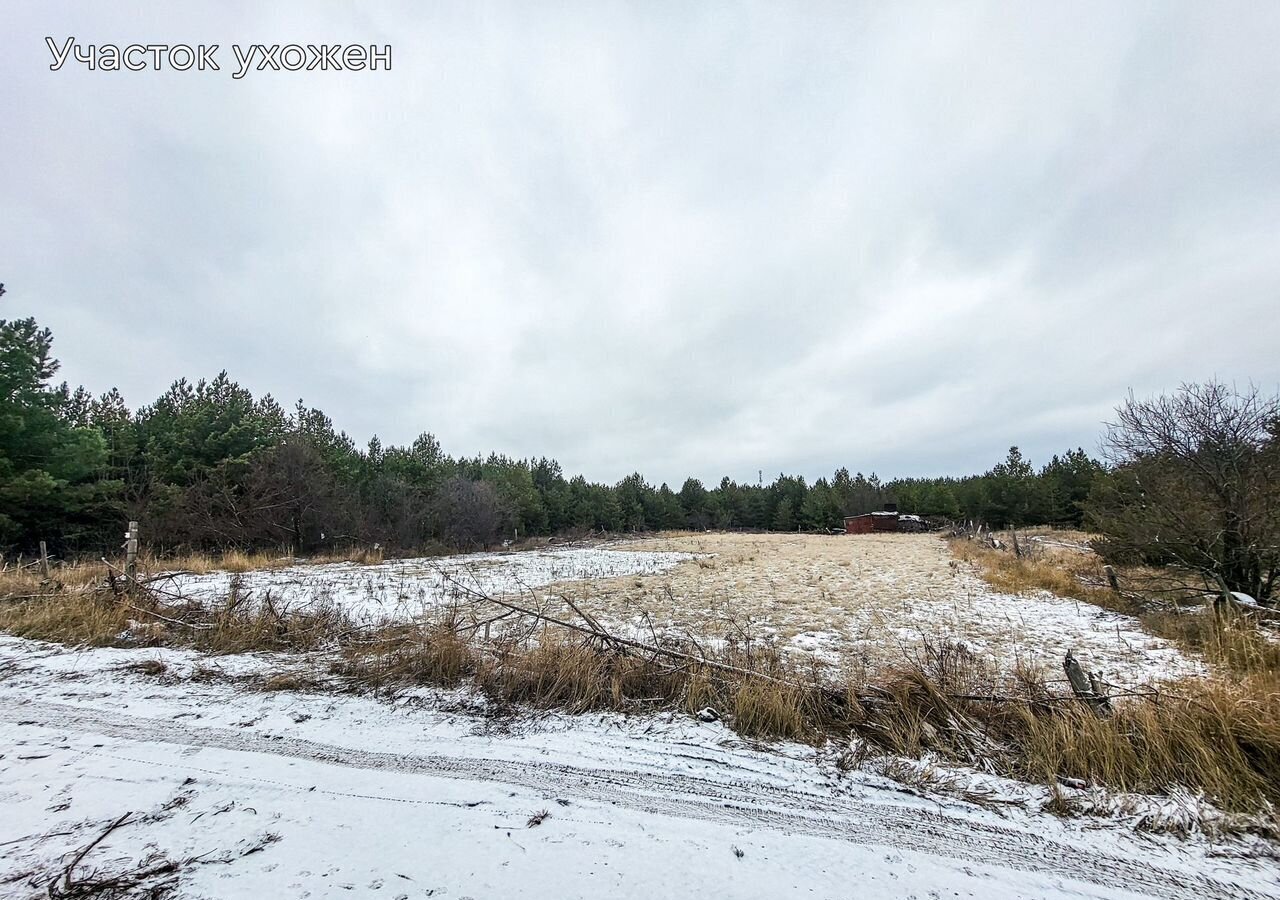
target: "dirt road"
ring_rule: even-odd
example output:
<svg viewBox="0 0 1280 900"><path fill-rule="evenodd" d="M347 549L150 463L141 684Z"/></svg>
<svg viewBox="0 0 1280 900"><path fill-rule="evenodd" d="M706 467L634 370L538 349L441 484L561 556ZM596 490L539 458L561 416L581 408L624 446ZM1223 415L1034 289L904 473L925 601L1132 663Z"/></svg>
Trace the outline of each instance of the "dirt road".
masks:
<svg viewBox="0 0 1280 900"><path fill-rule="evenodd" d="M1197 851L1165 841L1085 829L1019 809L1000 816L976 808L923 801L856 778L837 784L819 774L805 748L749 749L722 728L680 720L659 724L604 718L503 725L417 703L392 707L362 698L240 692L218 683L158 683L118 671L121 651L94 651L79 658L6 640L0 645L9 671L0 686L0 732L9 751L0 763L0 790L8 810L0 834L7 852L3 877L38 892L39 872L57 871L73 852L124 810L135 810L139 822L101 843L83 866L120 867L152 846L179 860L217 851L228 858L218 867L195 864L182 876L182 896L225 896L231 876L241 892L328 896L335 885L404 887L388 896L428 896L447 888L452 896L590 896L623 888L638 895L786 896L801 891L824 897L940 895L1225 898L1273 896L1265 870L1208 865ZM524 822L543 808L552 814L535 828ZM169 674L190 661L170 652Z"/></svg>

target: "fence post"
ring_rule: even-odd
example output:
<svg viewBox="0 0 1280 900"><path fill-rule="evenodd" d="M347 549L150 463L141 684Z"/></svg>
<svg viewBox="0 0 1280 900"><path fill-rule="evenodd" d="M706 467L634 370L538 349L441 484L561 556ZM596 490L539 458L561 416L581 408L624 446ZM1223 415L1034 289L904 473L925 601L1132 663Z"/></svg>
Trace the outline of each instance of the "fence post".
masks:
<svg viewBox="0 0 1280 900"><path fill-rule="evenodd" d="M46 579L50 577L50 567L46 544L44 540L39 541L40 557L40 567L42 575Z"/></svg>
<svg viewBox="0 0 1280 900"><path fill-rule="evenodd" d="M1064 670L1075 696L1084 703L1101 719L1110 715L1112 711L1110 700L1102 691L1099 683L1092 673L1085 672L1073 655L1072 651L1068 650L1064 662Z"/></svg>
<svg viewBox="0 0 1280 900"><path fill-rule="evenodd" d="M125 569L126 573L131 580L136 578L139 526L138 521L130 521L126 538L126 565Z"/></svg>
<svg viewBox="0 0 1280 900"><path fill-rule="evenodd" d="M1111 590L1115 593L1119 594L1121 590L1118 578L1114 568L1110 565L1104 565L1104 571L1108 580Z"/></svg>

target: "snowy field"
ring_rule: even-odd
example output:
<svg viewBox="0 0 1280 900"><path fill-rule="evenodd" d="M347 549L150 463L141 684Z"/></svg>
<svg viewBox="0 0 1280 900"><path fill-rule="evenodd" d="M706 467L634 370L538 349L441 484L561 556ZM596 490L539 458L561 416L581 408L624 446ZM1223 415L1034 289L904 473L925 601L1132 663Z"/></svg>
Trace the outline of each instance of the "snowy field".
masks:
<svg viewBox="0 0 1280 900"><path fill-rule="evenodd" d="M577 614L559 599L566 595L609 627L626 636L691 635L706 643L737 635L773 641L836 666L852 664L873 668L904 662L925 642L959 641L1005 670L1019 663L1041 665L1057 673L1068 648L1103 679L1121 686L1204 671L1200 663L1143 630L1133 618L1045 593L1020 597L993 591L970 565L954 559L943 539L934 535L813 535L685 534L602 546L391 561L378 565L300 565L232 576L225 573L178 577L173 586L184 595L211 601L227 597L235 577L243 594L283 605L333 604L364 620L401 620L430 614L444 606L469 602L472 592L529 599L570 620Z"/></svg>
<svg viewBox="0 0 1280 900"><path fill-rule="evenodd" d="M254 691L247 679L299 661L266 656L209 658L183 651L106 649L81 652L0 636L0 800L0 897L56 897L58 888L151 872L141 887L171 886L178 897L592 898L607 897L840 898L1162 898L1194 900L1280 896L1275 863L1252 855L1247 844L1138 834L1124 821L1058 819L1038 810L1048 796L1041 790L970 773L964 790L988 795L988 809L944 795L916 796L876 773L840 773L828 754L800 744L756 747L723 727L682 717L498 717L472 694L426 690L389 702L341 694Z"/></svg>
<svg viewBox="0 0 1280 900"><path fill-rule="evenodd" d="M1203 672L1203 664L1148 633L1133 618L1044 592L1026 596L999 593L984 581L972 565L955 559L941 536L927 534L847 535L712 534L676 535L628 544L630 549L694 554L696 559L651 576L585 585L563 585L564 592L589 606L603 620L638 624L642 618L666 628L714 638L744 628L835 664L894 665L912 657L923 642L959 641L1005 670L1020 662L1044 666L1058 674L1068 648L1103 679L1122 685Z"/></svg>
<svg viewBox="0 0 1280 900"><path fill-rule="evenodd" d="M467 602L476 594L495 596L529 596L530 592L554 584L590 583L619 577L654 575L693 558L693 554L668 551L637 552L601 546L389 560L376 566L345 563L319 565L302 564L238 574L215 572L203 575L177 575L165 588L186 597L207 601L225 600L234 585L247 598L271 597L274 603L286 605L334 605L363 621L400 621L420 616L447 605Z"/></svg>

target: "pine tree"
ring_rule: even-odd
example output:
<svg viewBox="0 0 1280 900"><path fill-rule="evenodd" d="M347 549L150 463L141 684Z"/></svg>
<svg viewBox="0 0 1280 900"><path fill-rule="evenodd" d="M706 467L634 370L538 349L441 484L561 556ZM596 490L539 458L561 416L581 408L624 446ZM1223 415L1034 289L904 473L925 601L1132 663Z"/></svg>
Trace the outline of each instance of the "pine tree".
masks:
<svg viewBox="0 0 1280 900"><path fill-rule="evenodd" d="M60 366L52 356L52 333L29 318L20 320L0 320L0 544L31 547L41 538L58 547L73 543L96 525L101 513L119 490L119 484L100 479L107 452L100 431L85 424L87 413L83 392L77 392L76 408L71 408L72 396L64 386L51 387L48 383Z"/></svg>

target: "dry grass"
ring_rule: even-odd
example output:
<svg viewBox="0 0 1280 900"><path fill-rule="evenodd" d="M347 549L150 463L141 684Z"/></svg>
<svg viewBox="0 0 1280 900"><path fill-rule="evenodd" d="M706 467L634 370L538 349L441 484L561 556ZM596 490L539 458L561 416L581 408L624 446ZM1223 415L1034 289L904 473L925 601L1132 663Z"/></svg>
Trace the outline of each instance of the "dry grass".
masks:
<svg viewBox="0 0 1280 900"><path fill-rule="evenodd" d="M345 562L361 565L378 565L386 560L382 549L358 548L301 558L265 552L247 553L233 549L220 554L195 553L173 556L140 555L138 564L139 578L144 579L168 572L186 572L194 574L207 574L220 571L239 573L300 565L322 565ZM64 591L83 591L98 587L106 580L110 567L101 560L80 559L53 563L49 577L44 577L38 565L27 563L23 565L7 564L0 570L0 602ZM118 573L123 567L123 562L118 560L114 564Z"/></svg>
<svg viewBox="0 0 1280 900"><path fill-rule="evenodd" d="M1071 777L1114 790L1157 793L1182 789L1204 793L1225 809L1256 814L1280 803L1280 682L1274 657L1255 648L1241 626L1200 615L1194 635L1178 638L1231 666L1232 677L1207 677L1167 685L1149 696L1116 698L1114 715L1101 719L1032 669L1004 670L955 642L924 642L889 665L833 678L773 641L753 639L749 628L693 660L613 646L602 639L547 627L519 639L477 640L458 617L444 612L437 621L359 628L336 610L278 609L269 602L246 602L237 591L213 606L169 603L156 593L91 590L83 572L76 586L37 585L35 596L20 594L0 604L0 628L22 636L76 644L173 645L220 653L266 650L329 651L330 670L326 679L295 667L263 686L275 690L318 690L338 682L356 690L392 691L410 685L474 685L494 701L573 711L673 709L694 712L709 707L743 735L819 742L856 735L880 752L912 757L926 754L1044 784ZM1016 563L990 556L992 577L1003 579L1004 590L1071 586L1042 559ZM670 642L667 648L696 656L703 651L688 643ZM989 557L977 553L969 558L984 566Z"/></svg>
<svg viewBox="0 0 1280 900"><path fill-rule="evenodd" d="M332 551L300 558L289 555L282 555L278 552L228 550L219 554L195 553L161 557L147 555L142 561L142 568L148 572L180 571L196 574L206 574L218 571L241 573L302 565L320 565L347 562L363 565L376 565L384 562L385 554L381 549L362 547L354 547L341 551Z"/></svg>
<svg viewBox="0 0 1280 900"><path fill-rule="evenodd" d="M1004 591L1050 591L1137 616L1147 629L1206 659L1212 673L1207 677L1182 679L1162 686L1157 699L1118 703L1114 716L1100 720L1078 704L1066 704L1048 716L1033 703L1003 707L994 731L1005 731L1017 747L1015 774L1025 779L1051 782L1055 776L1067 775L1120 791L1149 791L1177 785L1206 793L1226 809L1255 810L1280 801L1280 645L1248 616L1221 617L1191 591L1169 590L1180 581L1177 574L1136 567L1117 571L1122 588L1155 588L1149 593L1128 589L1118 594L1107 585L1102 561L1075 536L1078 548L1035 549L1019 558L1013 553L958 540L952 542L958 556L974 563L993 585Z"/></svg>
<svg viewBox="0 0 1280 900"><path fill-rule="evenodd" d="M1203 792L1225 809L1257 811L1263 801L1280 802L1280 678L1259 676L1242 683L1217 679L1169 688L1158 702L1130 702L1118 706L1115 716L1100 720L1075 703L1052 715L1040 715L1030 705L1013 711L1005 727L1017 736L1019 749L1015 773L1026 780L1050 783L1059 775L1068 775L1113 790L1135 792L1163 792L1176 785Z"/></svg>
<svg viewBox="0 0 1280 900"><path fill-rule="evenodd" d="M199 649L220 653L249 651L259 649L313 649L331 637L335 625L345 621L341 615L327 611L275 609L269 600L264 604L243 604L235 589L225 602L206 610L185 605L164 611L156 594L145 591L124 592L125 581L118 568L101 561L78 561L55 564L47 579L35 567L7 568L0 572L0 627L16 635L84 646L107 646L126 641L135 643L170 643L169 629L190 630ZM179 571L203 574L217 570L238 573L307 562L319 565L342 561L375 566L383 561L382 550L356 549L349 552L300 560L268 554L247 554L234 550L217 556L198 554L163 559L150 556L140 558L138 579L163 594L164 584L160 573ZM193 610L208 614L213 627L198 629L183 624ZM114 581L113 592L104 588Z"/></svg>
<svg viewBox="0 0 1280 900"><path fill-rule="evenodd" d="M814 701L826 692L801 669L792 658L771 647L741 647L707 657L709 666L693 662L675 664L669 659L640 652L620 652L595 640L548 628L529 644L483 646L465 639L448 623L422 626L398 626L346 645L331 672L377 690L393 690L406 684L439 684L452 687L470 680L493 701L580 713L597 710L677 709L691 713L710 707L728 718L741 734L819 741L832 727ZM743 666L749 658L757 675L734 676L714 666Z"/></svg>
<svg viewBox="0 0 1280 900"><path fill-rule="evenodd" d="M1180 577L1177 573L1138 566L1119 568L1116 573L1123 591L1118 593L1109 587L1101 558L1087 548L1088 535L1068 531L1068 538L1078 549L1064 548L1058 544L1038 545L1032 541L1036 535L1022 535L1023 556L962 539L951 540L952 549L957 557L976 566L983 578L1000 591L1012 593L1047 591L1136 617L1146 630L1204 658L1207 662L1241 677L1280 672L1280 643L1263 633L1247 617L1223 620L1213 616L1211 607L1194 588L1194 579ZM1012 542L1004 535L1006 547Z"/></svg>
<svg viewBox="0 0 1280 900"><path fill-rule="evenodd" d="M1030 552L1021 558L1011 552L994 549L978 543L957 539L952 541L952 551L957 558L980 566L984 579L1002 593L1019 593L1046 590L1058 596L1071 597L1126 613L1136 612L1135 608L1109 589L1097 585L1106 584L1101 561L1094 554L1083 552Z"/></svg>
<svg viewBox="0 0 1280 900"><path fill-rule="evenodd" d="M981 768L992 764L999 773L1025 781L1053 785L1061 779L1075 779L1113 791L1160 794L1180 789L1203 794L1225 810L1267 815L1280 800L1280 678L1260 675L1244 682L1217 678L1171 685L1148 697L1117 699L1114 714L1102 718L1068 695L1053 693L1041 678L1025 673L1018 683L1003 681L976 661L954 676L946 676L943 656L964 656L963 648L945 646L934 651L934 663L905 668L857 691L855 732L879 750L910 758L927 753Z"/></svg>
<svg viewBox="0 0 1280 900"><path fill-rule="evenodd" d="M1246 616L1224 620L1216 617L1206 608L1195 611L1154 610L1142 614L1140 618L1145 627L1191 651L1199 653L1208 661L1240 678L1247 678L1280 672L1280 641L1266 635Z"/></svg>
<svg viewBox="0 0 1280 900"><path fill-rule="evenodd" d="M829 731L833 725L844 724L832 721L825 713L821 689L785 683L770 682L760 679L744 679L734 684L729 692L728 705L731 723L735 730L748 736L773 737L802 740L816 732Z"/></svg>
<svg viewBox="0 0 1280 900"><path fill-rule="evenodd" d="M146 571L157 572L169 570L205 574L216 571L226 571L237 573L274 568L295 563L293 558L275 553L249 553L233 550L220 554L192 553L174 557L164 557L146 556L143 561L143 567Z"/></svg>
<svg viewBox="0 0 1280 900"><path fill-rule="evenodd" d="M45 597L11 598L0 601L0 628L19 637L59 642L75 646L111 646L120 644L122 634L128 631L130 622L137 614L122 604L107 601L99 596L76 592L58 592Z"/></svg>
<svg viewBox="0 0 1280 900"><path fill-rule="evenodd" d="M0 600L41 594L53 590L75 590L86 589L103 581L107 570L101 562L76 562L54 565L48 578L44 577L37 566L27 565L21 567L7 566L0 570Z"/></svg>
<svg viewBox="0 0 1280 900"><path fill-rule="evenodd" d="M340 657L330 665L330 671L376 691L389 690L405 684L432 684L453 687L477 671L477 660L470 646L451 627L406 625L388 627L349 643L343 647Z"/></svg>
<svg viewBox="0 0 1280 900"><path fill-rule="evenodd" d="M679 551L714 555L690 561L661 574L553 584L547 590L586 605L599 620L621 624L651 620L662 632L715 639L731 634L733 622L747 622L796 649L820 658L860 659L873 669L893 665L901 658L903 645L941 636L964 642L1010 665L1025 657L1056 665L1065 651L1064 638L1103 676L1118 683L1135 683L1178 669L1196 669L1132 623L1094 617L1093 611L1062 599L1017 596L1030 584L1007 579L990 583L978 576L975 567L956 559L944 538L933 534L821 535L809 534L712 534L670 534L625 544L626 549ZM1065 587L1071 578L1064 575L1054 584Z"/></svg>
<svg viewBox="0 0 1280 900"><path fill-rule="evenodd" d="M0 597L0 629L21 637L80 646L140 646L179 645L214 653L231 653L264 650L313 650L333 645L334 637L350 624L338 611L313 608L290 610L276 608L271 602L247 603L234 591L222 602L208 607L192 603L168 603L159 596L141 589L125 590L119 578L114 592L105 587L68 589L46 584L43 593Z"/></svg>

